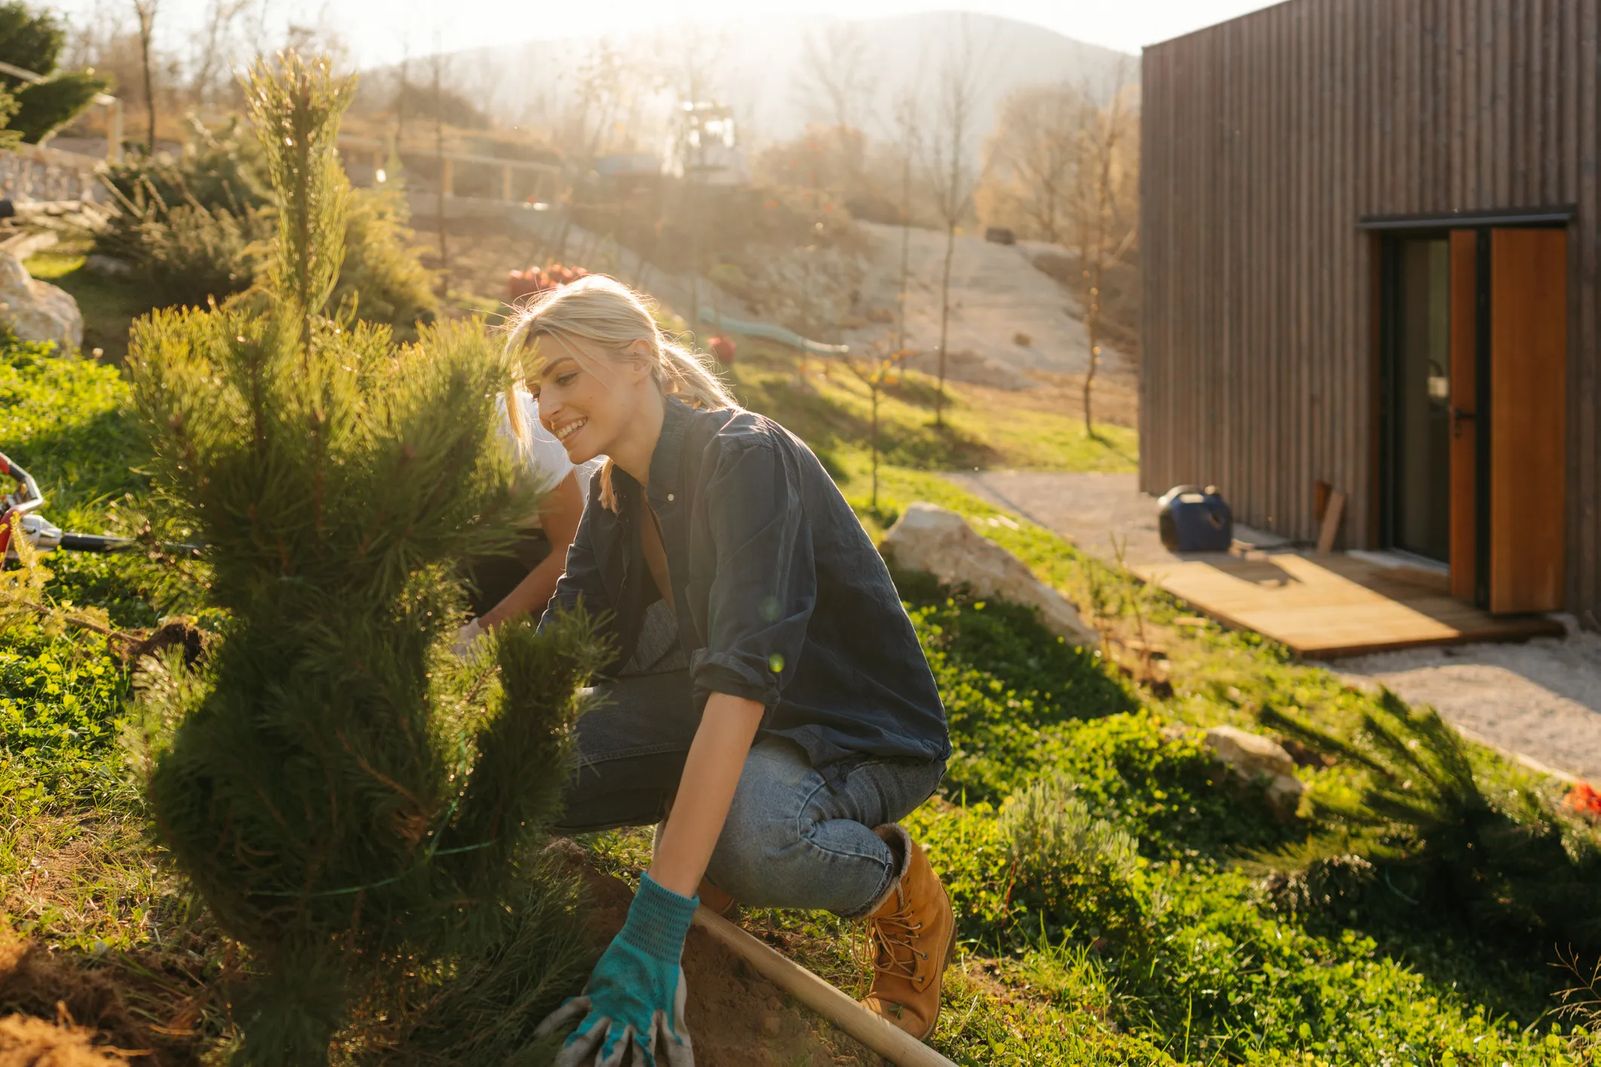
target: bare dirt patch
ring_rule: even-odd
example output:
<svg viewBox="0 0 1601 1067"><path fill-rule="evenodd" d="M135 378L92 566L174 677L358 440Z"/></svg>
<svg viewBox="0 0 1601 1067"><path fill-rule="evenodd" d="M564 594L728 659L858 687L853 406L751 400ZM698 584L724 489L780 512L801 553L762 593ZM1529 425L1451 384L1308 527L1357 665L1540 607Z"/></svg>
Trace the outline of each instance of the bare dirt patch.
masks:
<svg viewBox="0 0 1601 1067"><path fill-rule="evenodd" d="M75 1026L67 1019L54 1023L42 1019L20 1015L0 1017L0 1067L117 1067L130 1061L119 1051L95 1046L93 1031Z"/></svg>
<svg viewBox="0 0 1601 1067"><path fill-rule="evenodd" d="M183 1019L199 1014L185 1010L190 998L174 994L168 961L109 953L100 962L76 953L56 951L5 926L0 926L0 1011L11 1013L0 1028L0 1067L31 1063L61 1065L123 1063L128 1056L149 1057L143 1061L174 1065L196 1063L193 1034L184 1027ZM153 1021L153 1008L167 1007L162 1023ZM203 1000L206 994L196 985L190 991Z"/></svg>
<svg viewBox="0 0 1601 1067"><path fill-rule="evenodd" d="M1034 241L1002 246L971 235L958 235L952 264L951 304L947 344L950 376L962 381L1028 387L1025 372L1038 371L1078 375L1087 370L1090 352L1078 303L1061 283L1038 268L1032 257L1052 247ZM946 239L943 232L914 228L909 231L910 282L907 297L907 344L927 354L937 349L940 332L940 290ZM894 310L898 301L901 228L858 222L871 238L872 262L860 294L863 307ZM846 331L846 339L855 348L883 338L891 329L883 323ZM1108 344L1102 343L1102 369L1109 372L1131 372L1133 363ZM913 364L925 370L926 355Z"/></svg>

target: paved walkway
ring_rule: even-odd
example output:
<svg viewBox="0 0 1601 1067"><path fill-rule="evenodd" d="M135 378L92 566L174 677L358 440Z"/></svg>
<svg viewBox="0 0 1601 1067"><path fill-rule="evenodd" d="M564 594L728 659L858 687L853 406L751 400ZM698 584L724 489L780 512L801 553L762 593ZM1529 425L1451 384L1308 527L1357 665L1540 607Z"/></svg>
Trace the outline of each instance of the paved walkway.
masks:
<svg viewBox="0 0 1601 1067"><path fill-rule="evenodd" d="M1443 717L1476 738L1562 774L1601 784L1601 634L1577 632L1565 638L1542 638L1519 644L1486 643L1376 654L1325 665L1354 684L1389 687L1409 702L1434 706ZM1110 562L1115 561L1114 539L1125 543L1124 561L1136 567L1174 560L1157 535L1155 499L1139 492L1134 475L997 471L950 475L954 482L1067 538L1089 555ZM1264 543L1269 540L1242 529L1243 539Z"/></svg>

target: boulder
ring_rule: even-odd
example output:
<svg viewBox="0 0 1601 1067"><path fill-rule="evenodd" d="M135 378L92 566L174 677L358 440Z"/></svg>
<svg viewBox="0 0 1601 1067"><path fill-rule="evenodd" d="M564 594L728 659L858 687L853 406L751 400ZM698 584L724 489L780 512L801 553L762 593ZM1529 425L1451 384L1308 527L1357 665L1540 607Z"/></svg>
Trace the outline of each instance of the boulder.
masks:
<svg viewBox="0 0 1601 1067"><path fill-rule="evenodd" d="M1272 740L1231 726L1223 725L1207 730L1205 742L1216 758L1238 777L1247 782L1266 781L1266 800L1274 811L1285 817L1294 816L1305 786L1294 774L1295 762L1285 748Z"/></svg>
<svg viewBox="0 0 1601 1067"><path fill-rule="evenodd" d="M958 513L929 504L917 503L910 506L885 537L881 550L896 568L927 572L946 585L965 585L979 596L1005 600L1035 608L1047 628L1074 645L1097 645L1100 636L1082 620L1077 609L1053 589L1040 582L1020 560L974 531Z"/></svg>
<svg viewBox="0 0 1601 1067"><path fill-rule="evenodd" d="M54 341L64 350L75 350L81 346L83 325L81 313L72 297L59 287L31 278L18 258L0 252L0 320L20 339L28 341Z"/></svg>

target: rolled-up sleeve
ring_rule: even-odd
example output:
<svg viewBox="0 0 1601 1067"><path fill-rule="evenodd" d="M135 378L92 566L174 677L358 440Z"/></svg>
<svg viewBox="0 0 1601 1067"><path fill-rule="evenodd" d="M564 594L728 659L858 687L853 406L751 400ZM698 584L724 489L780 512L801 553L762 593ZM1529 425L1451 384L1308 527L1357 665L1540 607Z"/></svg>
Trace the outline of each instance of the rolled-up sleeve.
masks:
<svg viewBox="0 0 1601 1067"><path fill-rule="evenodd" d="M704 491L714 570L708 598L707 647L693 656L692 677L698 704L717 691L754 700L771 709L777 706L785 684L797 671L816 597L816 577L811 538L801 492L801 479L790 458L767 441L743 442L719 456Z"/></svg>

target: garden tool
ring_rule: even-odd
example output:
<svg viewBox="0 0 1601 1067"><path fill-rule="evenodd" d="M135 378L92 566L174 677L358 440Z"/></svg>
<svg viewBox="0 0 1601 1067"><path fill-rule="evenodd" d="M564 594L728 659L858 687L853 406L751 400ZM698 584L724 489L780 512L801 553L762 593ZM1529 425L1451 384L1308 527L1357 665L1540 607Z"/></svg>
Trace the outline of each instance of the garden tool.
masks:
<svg viewBox="0 0 1601 1067"><path fill-rule="evenodd" d="M16 560L16 551L11 541L17 529L37 553L45 553L57 548L74 551L103 552L123 551L137 547L138 543L131 539L113 536L67 532L45 519L41 512L46 502L33 477L16 463L0 452L0 479L9 478L15 483L12 491L0 496L0 562ZM198 553L199 546L188 544L162 545L164 551L191 555Z"/></svg>

